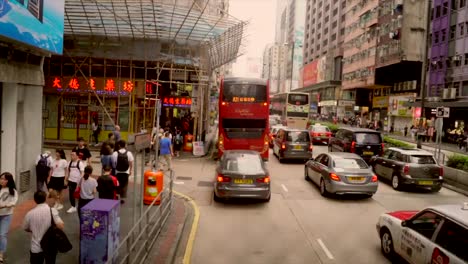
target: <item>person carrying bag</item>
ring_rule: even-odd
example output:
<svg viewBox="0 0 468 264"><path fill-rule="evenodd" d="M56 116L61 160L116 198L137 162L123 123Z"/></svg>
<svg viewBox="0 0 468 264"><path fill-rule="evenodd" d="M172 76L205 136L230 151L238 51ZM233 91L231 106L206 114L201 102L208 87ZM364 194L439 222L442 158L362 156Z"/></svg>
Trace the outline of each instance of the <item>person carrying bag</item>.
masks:
<svg viewBox="0 0 468 264"><path fill-rule="evenodd" d="M51 225L44 235L40 243L42 248L43 252L48 253L56 253L57 251L61 253L66 253L72 249L72 245L63 230L57 227L52 214L52 210L50 210L51 220Z"/></svg>

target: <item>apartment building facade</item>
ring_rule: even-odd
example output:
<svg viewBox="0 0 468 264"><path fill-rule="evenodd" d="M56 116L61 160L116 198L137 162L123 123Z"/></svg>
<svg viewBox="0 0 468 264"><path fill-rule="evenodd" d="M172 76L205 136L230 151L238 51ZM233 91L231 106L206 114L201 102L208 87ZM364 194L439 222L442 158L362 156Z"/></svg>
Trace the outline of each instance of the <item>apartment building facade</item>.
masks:
<svg viewBox="0 0 468 264"><path fill-rule="evenodd" d="M286 47L284 45L280 45L275 43L276 44L271 44L266 46L263 54L263 63L262 78L269 80L270 90L270 94L280 93L280 85L279 80L281 65L284 65L285 60L284 59L284 55L286 51Z"/></svg>

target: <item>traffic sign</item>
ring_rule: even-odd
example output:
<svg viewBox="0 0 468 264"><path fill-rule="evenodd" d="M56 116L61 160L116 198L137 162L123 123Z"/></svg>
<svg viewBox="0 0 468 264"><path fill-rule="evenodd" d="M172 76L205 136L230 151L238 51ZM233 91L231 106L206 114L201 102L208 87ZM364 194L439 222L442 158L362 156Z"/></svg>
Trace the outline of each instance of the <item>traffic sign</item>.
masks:
<svg viewBox="0 0 468 264"><path fill-rule="evenodd" d="M450 114L450 108L448 107L437 107L436 117L441 118L448 118Z"/></svg>

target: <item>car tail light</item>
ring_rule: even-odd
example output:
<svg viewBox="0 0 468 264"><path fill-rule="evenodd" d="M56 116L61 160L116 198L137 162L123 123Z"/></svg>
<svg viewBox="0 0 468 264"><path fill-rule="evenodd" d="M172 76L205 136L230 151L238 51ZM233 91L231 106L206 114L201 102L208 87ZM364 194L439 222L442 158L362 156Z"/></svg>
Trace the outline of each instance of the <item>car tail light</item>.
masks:
<svg viewBox="0 0 468 264"><path fill-rule="evenodd" d="M385 145L384 143L381 143L381 149L380 154L382 157L384 153L384 149Z"/></svg>
<svg viewBox="0 0 468 264"><path fill-rule="evenodd" d="M441 166L439 170L439 176L444 176L444 170L442 166Z"/></svg>
<svg viewBox="0 0 468 264"><path fill-rule="evenodd" d="M375 175L373 175L372 178L371 182L372 181L373 182L377 182L378 181L378 177Z"/></svg>
<svg viewBox="0 0 468 264"><path fill-rule="evenodd" d="M267 102L265 102L264 101L263 106L267 106Z"/></svg>
<svg viewBox="0 0 468 264"><path fill-rule="evenodd" d="M222 174L218 174L217 178L217 182L230 182L231 180L231 178L223 175Z"/></svg>
<svg viewBox="0 0 468 264"><path fill-rule="evenodd" d="M286 145L283 143L282 142L281 149L286 149Z"/></svg>
<svg viewBox="0 0 468 264"><path fill-rule="evenodd" d="M309 151L313 151L313 145L311 143L309 146Z"/></svg>
<svg viewBox="0 0 468 264"><path fill-rule="evenodd" d="M269 145L269 141L264 141L264 145Z"/></svg>
<svg viewBox="0 0 468 264"><path fill-rule="evenodd" d="M224 106L228 104L226 102L222 102L223 107Z"/></svg>
<svg viewBox="0 0 468 264"><path fill-rule="evenodd" d="M350 152L353 153L355 153L356 149L356 142L354 141L352 141L351 146Z"/></svg>
<svg viewBox="0 0 468 264"><path fill-rule="evenodd" d="M255 180L259 183L270 183L270 177L268 176L264 176L266 177L258 178Z"/></svg>
<svg viewBox="0 0 468 264"><path fill-rule="evenodd" d="M340 177L336 174L334 173L330 173L330 175L329 175L331 180L336 181L341 181Z"/></svg>
<svg viewBox="0 0 468 264"><path fill-rule="evenodd" d="M314 131L313 136L313 137L317 137L321 135L319 133L315 133Z"/></svg>
<svg viewBox="0 0 468 264"><path fill-rule="evenodd" d="M406 175L410 174L409 173L409 165L405 165L403 169L403 173Z"/></svg>

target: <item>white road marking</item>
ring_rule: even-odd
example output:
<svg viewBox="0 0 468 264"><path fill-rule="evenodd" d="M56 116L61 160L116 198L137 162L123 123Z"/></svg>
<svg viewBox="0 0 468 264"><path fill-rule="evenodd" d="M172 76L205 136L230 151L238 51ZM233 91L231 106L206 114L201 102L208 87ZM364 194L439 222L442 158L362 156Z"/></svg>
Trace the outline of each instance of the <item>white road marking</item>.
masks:
<svg viewBox="0 0 468 264"><path fill-rule="evenodd" d="M173 181L174 184L178 185L182 185L185 183L182 181Z"/></svg>
<svg viewBox="0 0 468 264"><path fill-rule="evenodd" d="M288 190L284 184L281 184L282 187L285 192L288 192Z"/></svg>
<svg viewBox="0 0 468 264"><path fill-rule="evenodd" d="M331 253L320 238L318 239L317 240L317 241L322 248L325 253L329 259L334 259L333 255Z"/></svg>

